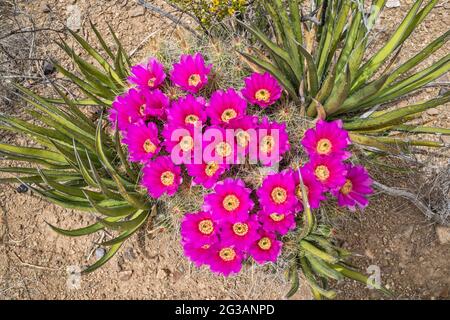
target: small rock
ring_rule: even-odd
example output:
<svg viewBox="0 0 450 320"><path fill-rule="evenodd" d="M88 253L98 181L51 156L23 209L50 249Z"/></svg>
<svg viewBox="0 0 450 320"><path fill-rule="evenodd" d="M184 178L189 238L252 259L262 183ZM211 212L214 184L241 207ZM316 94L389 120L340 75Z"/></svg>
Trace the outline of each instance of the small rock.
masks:
<svg viewBox="0 0 450 320"><path fill-rule="evenodd" d="M375 258L375 257L371 250L367 249L365 251L365 255L372 260Z"/></svg>
<svg viewBox="0 0 450 320"><path fill-rule="evenodd" d="M443 86L442 86L439 91L439 95L442 96L449 91L449 87Z"/></svg>
<svg viewBox="0 0 450 320"><path fill-rule="evenodd" d="M435 116L439 114L439 110L435 108L431 108L433 109L428 109L426 112L427 114L431 116Z"/></svg>
<svg viewBox="0 0 450 320"><path fill-rule="evenodd" d="M44 61L42 69L43 69L44 75L49 75L55 72L56 70L56 69L53 63L49 61Z"/></svg>
<svg viewBox="0 0 450 320"><path fill-rule="evenodd" d="M137 257L133 249L133 248L129 247L131 248L126 249L124 253L124 257L128 260L133 260L137 258Z"/></svg>
<svg viewBox="0 0 450 320"><path fill-rule="evenodd" d="M81 28L81 12L78 6L76 5L70 5L67 7L67 11L68 17L66 23L67 28L68 28L76 32L80 30Z"/></svg>
<svg viewBox="0 0 450 320"><path fill-rule="evenodd" d="M159 269L156 276L157 279L164 279L168 277L169 273L167 269Z"/></svg>
<svg viewBox="0 0 450 320"><path fill-rule="evenodd" d="M442 135L441 138L443 142L447 145L450 145L450 136L448 135Z"/></svg>
<svg viewBox="0 0 450 320"><path fill-rule="evenodd" d="M142 16L146 13L145 12L146 8L140 5L131 10L129 14L131 18Z"/></svg>
<svg viewBox="0 0 450 320"><path fill-rule="evenodd" d="M106 252L107 251L103 248L97 248L95 251L95 255L97 260L101 259L105 254Z"/></svg>
<svg viewBox="0 0 450 320"><path fill-rule="evenodd" d="M29 190L27 186L24 184L22 184L15 190L19 193L25 193Z"/></svg>
<svg viewBox="0 0 450 320"><path fill-rule="evenodd" d="M386 4L384 5L388 8L396 8L401 6L399 5L401 5L399 0L387 0Z"/></svg>
<svg viewBox="0 0 450 320"><path fill-rule="evenodd" d="M120 272L119 273L119 279L122 281L128 281L131 277L133 273L133 271L131 270L125 270Z"/></svg>
<svg viewBox="0 0 450 320"><path fill-rule="evenodd" d="M51 10L50 6L46 3L44 3L41 8L43 13L47 13L51 12Z"/></svg>
<svg viewBox="0 0 450 320"><path fill-rule="evenodd" d="M440 244L446 244L450 243L450 227L437 226L436 229L436 233Z"/></svg>

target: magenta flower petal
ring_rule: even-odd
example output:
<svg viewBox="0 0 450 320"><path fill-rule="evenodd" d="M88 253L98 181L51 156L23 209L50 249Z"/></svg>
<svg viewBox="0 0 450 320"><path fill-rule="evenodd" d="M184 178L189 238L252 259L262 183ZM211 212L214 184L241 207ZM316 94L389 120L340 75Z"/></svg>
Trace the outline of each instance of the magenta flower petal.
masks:
<svg viewBox="0 0 450 320"><path fill-rule="evenodd" d="M205 212L199 212L197 213L189 213L185 215L182 221L180 230L183 240L189 242L195 242L197 245L202 246L206 244L210 245L216 241L218 233L218 228L216 224L213 220L211 213Z"/></svg>
<svg viewBox="0 0 450 320"><path fill-rule="evenodd" d="M232 246L226 245L220 242L211 246L210 255L208 259L208 263L212 272L228 276L231 274L239 273L242 268L242 262L244 258L244 255L242 251Z"/></svg>
<svg viewBox="0 0 450 320"><path fill-rule="evenodd" d="M349 164L347 166L347 171L346 180L344 184L340 189L332 190L332 194L336 197L338 201L338 205L347 207L353 211L357 208L355 207L358 206L363 210L368 204L367 196L373 193L372 184L373 182L365 168L362 166L353 166Z"/></svg>
<svg viewBox="0 0 450 320"><path fill-rule="evenodd" d="M131 125L128 129L125 138L121 141L128 146L129 158L130 162L145 162L152 158L154 155L159 153L160 149L160 141L158 138L158 130L155 124L151 122L147 124L142 122Z"/></svg>
<svg viewBox="0 0 450 320"><path fill-rule="evenodd" d="M211 249L211 245L207 244L201 245L195 242L186 241L182 241L181 243L183 247L184 253L197 267L199 267L203 265L208 263L209 260L212 253Z"/></svg>
<svg viewBox="0 0 450 320"><path fill-rule="evenodd" d="M286 170L280 173L269 175L265 178L261 186L257 191L257 195L261 206L266 212L277 213L282 214L291 213L297 205L297 199L295 193L295 187L294 178L291 171Z"/></svg>
<svg viewBox="0 0 450 320"><path fill-rule="evenodd" d="M240 163L244 163L246 155L250 152L256 161L257 160L258 146L258 132L259 120L257 116L248 116L246 115L241 118L231 120L226 127L228 129L233 129L234 131L235 140L234 144L236 148L236 157L240 159Z"/></svg>
<svg viewBox="0 0 450 320"><path fill-rule="evenodd" d="M146 107L143 112L146 119L150 116L156 117L162 120L166 120L166 111L170 104L170 100L163 92L158 89L150 91L148 90L142 90L146 103Z"/></svg>
<svg viewBox="0 0 450 320"><path fill-rule="evenodd" d="M287 234L291 230L293 230L296 226L295 217L295 213L279 213L262 210L258 212L258 221L262 224L262 228L266 231L283 235Z"/></svg>
<svg viewBox="0 0 450 320"><path fill-rule="evenodd" d="M177 190L182 181L181 172L181 168L173 164L169 156L161 156L147 163L143 170L143 176L141 182L142 185L147 188L148 194L153 198L159 198L165 193L170 196L176 193Z"/></svg>
<svg viewBox="0 0 450 320"><path fill-rule="evenodd" d="M144 64L137 65L132 67L131 70L132 75L128 79L129 83L137 85L141 89L156 89L162 84L166 77L166 75L164 72L164 67L158 60L154 58L150 58L148 62Z"/></svg>
<svg viewBox="0 0 450 320"><path fill-rule="evenodd" d="M171 81L176 85L182 89L186 91L190 92L194 94L198 93L208 82L208 76L211 70L212 66L210 65L206 66L203 57L199 52L193 56L187 55L181 55L180 62L173 65L173 69L171 72Z"/></svg>
<svg viewBox="0 0 450 320"><path fill-rule="evenodd" d="M253 73L249 78L244 79L245 85L244 89L241 91L243 95L250 103L260 105L263 109L275 103L281 96L282 90L278 82L273 76L266 72L265 74Z"/></svg>
<svg viewBox="0 0 450 320"><path fill-rule="evenodd" d="M330 157L316 157L311 158L309 162L304 166L304 170L312 172L325 189L330 190L334 190L339 189L343 186L346 181L346 177L347 171L345 166L340 158Z"/></svg>
<svg viewBox="0 0 450 320"><path fill-rule="evenodd" d="M302 144L310 156L332 156L339 157L344 160L350 157L350 153L346 149L350 143L348 132L343 129L342 120L337 120L330 122L319 120L314 129L309 129L306 131L302 140Z"/></svg>
<svg viewBox="0 0 450 320"><path fill-rule="evenodd" d="M214 193L205 196L204 201L203 210L211 212L216 221L230 221L228 222L244 221L248 219L250 210L252 210L254 204L250 197L251 190L247 188L242 180L238 179L236 180L229 178L216 184L214 188Z"/></svg>
<svg viewBox="0 0 450 320"><path fill-rule="evenodd" d="M188 126L192 125L197 126L202 126L202 124L205 124L207 119L205 109L205 103L203 99L197 98L192 95L188 95L185 97L180 98L172 104L172 105L168 112L168 121L171 125L176 126Z"/></svg>
<svg viewBox="0 0 450 320"><path fill-rule="evenodd" d="M250 215L249 219L232 222L224 222L220 224L221 233L220 234L221 240L223 244L232 245L237 248L242 250L246 250L259 236L258 232L259 228L259 224L256 218L256 215Z"/></svg>
<svg viewBox="0 0 450 320"><path fill-rule="evenodd" d="M300 170L307 195L310 208L314 209L319 208L320 202L326 199L324 192L324 188L320 182L316 178L313 172L308 168L302 167ZM292 172L296 186L295 193L299 201L296 209L297 212L303 210L302 195L300 184L300 179L298 170Z"/></svg>
<svg viewBox="0 0 450 320"><path fill-rule="evenodd" d="M126 131L129 126L133 124L132 117L132 111L127 102L126 96L118 96L113 103L112 106L108 111L109 115L108 117L114 129L117 128L121 131Z"/></svg>
<svg viewBox="0 0 450 320"><path fill-rule="evenodd" d="M243 99L241 95L237 93L234 89L231 88L226 91L219 90L213 93L211 97L209 105L207 109L207 113L211 120L211 124L215 124L219 125L228 124L231 120L236 119L242 118L246 113L247 103L245 99Z"/></svg>
<svg viewBox="0 0 450 320"><path fill-rule="evenodd" d="M209 162L200 164L186 164L186 168L189 175L193 177L193 181L195 184L199 184L208 189L213 187L217 182L220 178L220 177L225 171L227 167L225 164L219 164L213 161Z"/></svg>
<svg viewBox="0 0 450 320"><path fill-rule="evenodd" d="M249 249L249 253L257 263L262 264L266 262L276 262L281 251L282 245L281 241L277 240L274 234L261 230L259 236L255 242L251 245Z"/></svg>
<svg viewBox="0 0 450 320"><path fill-rule="evenodd" d="M202 147L203 145L203 161L207 163L211 162L215 162L219 164L225 164L227 165L236 163L236 142L232 131L227 131L223 128L217 125L213 125L206 128L203 134Z"/></svg>
<svg viewBox="0 0 450 320"><path fill-rule="evenodd" d="M264 117L261 122L259 126L258 135L258 151L259 159L262 164L267 166L271 166L281 161L282 157L286 152L290 150L290 146L288 134L286 130L286 125L275 122L270 122L267 117Z"/></svg>

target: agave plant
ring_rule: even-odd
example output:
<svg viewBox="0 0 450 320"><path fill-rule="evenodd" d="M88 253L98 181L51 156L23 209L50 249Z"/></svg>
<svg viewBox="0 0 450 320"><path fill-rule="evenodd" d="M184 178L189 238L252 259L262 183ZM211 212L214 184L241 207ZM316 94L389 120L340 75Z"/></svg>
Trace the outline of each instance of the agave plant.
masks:
<svg viewBox="0 0 450 320"><path fill-rule="evenodd" d="M102 116L97 120L90 119L79 108L83 105L94 105L108 109L117 94L123 92L129 64L129 60L115 34L111 31L118 49L113 52L93 25L91 26L106 54L101 54L75 33L71 33L88 55L98 63L99 67L94 66L81 58L63 41L57 43L69 55L76 64L80 73L80 77L57 64L57 69L74 83L87 98L82 100L74 100L66 96L57 85L53 86L61 99L46 99L21 86L15 85L23 98L31 107L25 111L43 125L32 124L13 116L0 114L0 129L24 135L36 142L41 147L21 147L0 143L0 155L2 159L24 162L35 167L1 167L0 171L14 174L17 177L0 179L0 183L11 183L19 181L49 201L66 208L87 212L97 213L97 222L89 226L75 230L66 230L50 225L52 229L61 234L73 237L88 235L104 229L120 232L118 237L100 244L110 248L105 255L95 263L82 272L89 273L106 263L119 249L127 238L134 234L148 219L156 214L156 204L148 199L145 194L136 188L139 172L130 166L120 144L118 131L113 135L107 134Z"/></svg>
<svg viewBox="0 0 450 320"><path fill-rule="evenodd" d="M394 69L394 64L403 44L436 5L437 0L424 1L416 0L402 22L387 42L364 62L370 44L369 39L380 12L384 7L386 0L374 0L369 14L364 14L364 1L340 0L336 1L320 0L312 1L314 10L312 16L304 16L299 8L302 1L296 0L270 0L262 2L273 31L262 30L240 21L241 25L264 47L265 51L255 49L250 52L240 52L250 63L274 75L284 87L291 99L295 101L303 113L310 117L318 116L322 118L331 119L338 117L344 119L346 129L351 131L351 137L353 141L374 150L388 152L398 152L396 147L419 146L439 147L443 144L418 138L411 139L403 135L389 136L393 132L406 132L410 134L450 134L450 130L445 128L425 127L407 123L423 114L425 110L447 103L450 99L450 92L433 99L390 111L386 110L389 103L397 101L418 90L448 72L450 68L450 53L428 67L412 72L424 59L445 45L449 39L450 31L444 33L411 58Z"/></svg>

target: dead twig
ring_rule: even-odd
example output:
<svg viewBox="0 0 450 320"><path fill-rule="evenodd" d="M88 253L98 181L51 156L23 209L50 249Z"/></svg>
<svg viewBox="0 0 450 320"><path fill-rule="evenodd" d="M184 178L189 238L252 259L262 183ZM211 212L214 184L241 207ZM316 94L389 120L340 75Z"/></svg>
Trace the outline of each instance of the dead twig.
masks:
<svg viewBox="0 0 450 320"><path fill-rule="evenodd" d="M389 187L374 180L373 185L383 192L390 195L404 198L408 200L414 204L428 219L436 221L438 220L434 212L430 210L428 206L427 206L422 202L418 199L417 195L414 194L406 190L397 188Z"/></svg>

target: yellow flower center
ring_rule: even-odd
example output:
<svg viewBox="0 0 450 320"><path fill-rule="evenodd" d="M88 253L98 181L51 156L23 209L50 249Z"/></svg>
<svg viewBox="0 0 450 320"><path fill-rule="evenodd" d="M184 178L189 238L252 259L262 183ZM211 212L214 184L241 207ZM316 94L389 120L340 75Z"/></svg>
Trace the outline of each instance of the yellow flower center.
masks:
<svg viewBox="0 0 450 320"><path fill-rule="evenodd" d="M199 74L194 74L190 75L190 76L188 80L188 82L190 86L194 86L194 87L198 85L201 81L201 78Z"/></svg>
<svg viewBox="0 0 450 320"><path fill-rule="evenodd" d="M237 117L237 113L234 109L230 108L225 110L224 110L221 116L222 121L227 123L231 120Z"/></svg>
<svg viewBox="0 0 450 320"><path fill-rule="evenodd" d="M224 248L219 251L219 255L222 260L227 262L232 261L235 259L236 255L235 249L227 247L229 248Z"/></svg>
<svg viewBox="0 0 450 320"><path fill-rule="evenodd" d="M143 116L145 115L145 111L146 105L144 104L140 106L139 109L139 113L142 117Z"/></svg>
<svg viewBox="0 0 450 320"><path fill-rule="evenodd" d="M206 244L200 247L205 250L206 250L210 248L210 245L208 244Z"/></svg>
<svg viewBox="0 0 450 320"><path fill-rule="evenodd" d="M154 143L149 139L145 140L145 141L143 145L143 147L146 153L154 153L156 151L156 147Z"/></svg>
<svg viewBox="0 0 450 320"><path fill-rule="evenodd" d="M259 240L258 245L262 250L268 250L270 249L272 244L270 239L268 237L264 237Z"/></svg>
<svg viewBox="0 0 450 320"><path fill-rule="evenodd" d="M215 162L213 161L208 163L205 169L205 172L207 176L211 177L216 173L219 168L218 164Z"/></svg>
<svg viewBox="0 0 450 320"><path fill-rule="evenodd" d="M203 220L199 222L198 228L201 233L205 235L210 235L214 230L213 222L209 219L205 220Z"/></svg>
<svg viewBox="0 0 450 320"><path fill-rule="evenodd" d="M229 144L225 142L221 142L216 145L215 149L217 153L218 154L223 157L228 157L232 152L232 146Z"/></svg>
<svg viewBox="0 0 450 320"><path fill-rule="evenodd" d="M227 195L224 199L222 205L223 203L223 207L228 211L232 211L238 208L240 204L240 202L238 198L234 195Z"/></svg>
<svg viewBox="0 0 450 320"><path fill-rule="evenodd" d="M195 125L199 120L199 117L197 115L191 114L185 117L185 123L187 124L191 124Z"/></svg>
<svg viewBox="0 0 450 320"><path fill-rule="evenodd" d="M341 189L341 193L345 195L349 194L352 191L353 185L352 183L348 178L345 183Z"/></svg>
<svg viewBox="0 0 450 320"><path fill-rule="evenodd" d="M272 213L271 215L270 213L270 217L273 221L277 222L281 222L280 221L284 220L285 216L284 214Z"/></svg>
<svg viewBox="0 0 450 320"><path fill-rule="evenodd" d="M269 101L271 96L269 91L265 89L259 89L255 94L255 99L259 100L257 101L262 101L267 102Z"/></svg>
<svg viewBox="0 0 450 320"><path fill-rule="evenodd" d="M317 145L316 149L319 154L324 155L329 154L332 148L332 144L330 140L328 139L320 139L317 144Z"/></svg>
<svg viewBox="0 0 450 320"><path fill-rule="evenodd" d="M233 231L236 235L241 236L245 236L248 232L249 229L247 224L245 223L235 223L233 226Z"/></svg>
<svg viewBox="0 0 450 320"><path fill-rule="evenodd" d="M272 190L271 195L272 199L276 204L280 204L284 203L287 199L287 192L284 188L278 187L276 187Z"/></svg>
<svg viewBox="0 0 450 320"><path fill-rule="evenodd" d="M266 136L262 139L260 148L263 152L268 153L272 151L274 149L275 145L275 140L272 136L268 135L269 136Z"/></svg>
<svg viewBox="0 0 450 320"><path fill-rule="evenodd" d="M186 152L191 151L194 146L194 141L192 137L190 136L183 136L179 144L181 149Z"/></svg>
<svg viewBox="0 0 450 320"><path fill-rule="evenodd" d="M175 179L175 175L170 171L166 171L162 173L160 178L161 182L164 186L169 186L173 185Z"/></svg>
<svg viewBox="0 0 450 320"><path fill-rule="evenodd" d="M299 200L302 200L302 190L300 185L299 184L296 188L296 195ZM305 184L304 188L305 188L306 195L310 194L309 193L309 190L307 186Z"/></svg>
<svg viewBox="0 0 450 320"><path fill-rule="evenodd" d="M315 171L314 171L316 176L320 181L324 181L328 179L330 175L330 171L329 170L326 166L322 165L320 165L316 167Z"/></svg>
<svg viewBox="0 0 450 320"><path fill-rule="evenodd" d="M148 82L149 87L152 87L150 88L154 87L156 80L156 78L154 77L152 78L150 78Z"/></svg>
<svg viewBox="0 0 450 320"><path fill-rule="evenodd" d="M239 146L243 147L247 147L250 141L250 135L248 132L241 129L236 133L237 142Z"/></svg>

